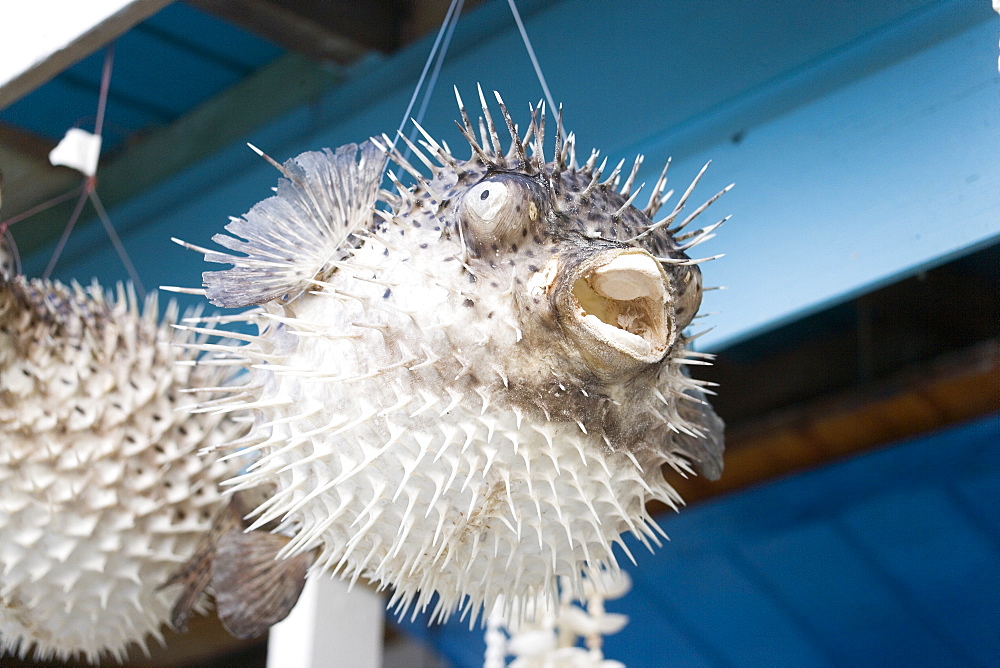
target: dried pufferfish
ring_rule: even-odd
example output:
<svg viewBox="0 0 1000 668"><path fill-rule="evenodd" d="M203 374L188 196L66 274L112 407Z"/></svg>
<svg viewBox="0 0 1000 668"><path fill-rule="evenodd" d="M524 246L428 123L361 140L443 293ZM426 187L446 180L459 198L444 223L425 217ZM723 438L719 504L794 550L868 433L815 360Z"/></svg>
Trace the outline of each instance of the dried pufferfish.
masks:
<svg viewBox="0 0 1000 668"><path fill-rule="evenodd" d="M141 314L135 294L122 288L111 298L96 284L87 288L5 275L0 276L0 651L43 659L80 657L94 663L106 656L123 659L132 642L144 648L150 637L162 640L161 628L181 590L177 587L160 588L179 565L189 559L227 501L218 491L218 483L236 473L237 464L197 455L198 450L241 437L247 429L230 415L192 415L176 410L199 400L183 388L223 384L229 370L210 366L185 366L196 354L169 345L177 311L172 305L159 323L155 298L147 301Z"/></svg>
<svg viewBox="0 0 1000 668"><path fill-rule="evenodd" d="M703 358L687 351L684 333L702 301L700 270L683 250L711 236L715 226L675 235L717 197L678 222L694 182L669 216L655 224L650 217L667 201L665 168L644 210L633 207L632 187L641 159L619 190L621 165L605 178L595 150L583 166L576 165L573 134L564 138L560 116L553 161L544 159L544 108L535 112L523 138L497 95L512 144L504 151L483 93L479 140L459 98L463 133L473 152L461 161L423 130L422 148L406 143L432 174L426 177L397 151L373 142L302 154L284 164L277 191L213 239L239 256L180 243L234 268L203 274L208 301L222 307L262 306L245 313L260 331L229 351L241 357L252 378L237 394L205 404L204 411L253 410L256 420L250 436L236 445L257 454L257 461L233 481L237 490L273 484L275 492L255 509L253 529L274 521L289 540L278 556L316 554L310 573L328 572L393 588L390 607L426 609L436 592L435 617L446 617L460 607L474 617L502 595L509 617L556 604L560 575L580 595L581 575L619 568L612 547L628 531L649 547L663 534L645 508L654 499L676 508L681 500L663 476L662 466L715 478L721 473L723 424L704 400L703 384L686 375L683 364ZM399 194L379 190L386 153L416 181L408 188L391 175ZM245 585L237 598L253 599L258 587Z"/></svg>

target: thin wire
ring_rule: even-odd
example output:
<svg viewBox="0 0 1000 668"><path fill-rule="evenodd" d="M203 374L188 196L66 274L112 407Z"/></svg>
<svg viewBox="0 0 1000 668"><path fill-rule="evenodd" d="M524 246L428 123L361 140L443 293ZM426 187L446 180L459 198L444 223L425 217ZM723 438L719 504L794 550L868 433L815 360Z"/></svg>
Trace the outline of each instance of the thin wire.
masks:
<svg viewBox="0 0 1000 668"><path fill-rule="evenodd" d="M534 69L552 113L556 113L557 109L535 53L532 47L530 39L526 31L524 24L518 11L514 0L507 0Z"/></svg>
<svg viewBox="0 0 1000 668"><path fill-rule="evenodd" d="M146 296L146 292L137 272L120 238L110 220L96 190L92 188L88 194L91 202L101 221L107 234L129 275L140 298L144 300Z"/></svg>
<svg viewBox="0 0 1000 668"><path fill-rule="evenodd" d="M40 212L50 208L70 199L79 193L82 186L78 186L65 193L54 197L0 223L0 234L6 232L9 227Z"/></svg>
<svg viewBox="0 0 1000 668"><path fill-rule="evenodd" d="M84 183L83 190L80 195L75 209L61 237L45 270L42 275L42 279L48 279L51 275L60 256L79 217L88 198L88 190L90 183L90 179L86 178Z"/></svg>
<svg viewBox="0 0 1000 668"><path fill-rule="evenodd" d="M141 299L145 298L146 292L138 273L108 215L96 190L96 176L86 176L83 181L81 194L75 209L42 276L44 280L50 277L75 225L78 221L86 201L90 200L112 244ZM94 132L96 136L101 137L105 117L115 54L115 45L113 42L106 50L102 73ZM68 198L72 193L53 199L41 206L45 208ZM22 214L22 218L31 215L33 211Z"/></svg>
<svg viewBox="0 0 1000 668"><path fill-rule="evenodd" d="M446 15L445 21L447 29L441 49L438 55L420 106L416 118L416 124L422 124L428 106L434 90L456 26L464 4L464 0L457 0L457 7L450 21ZM414 126L408 138L411 142L415 140L418 130ZM404 154L404 158L408 158L411 151L408 145Z"/></svg>
<svg viewBox="0 0 1000 668"><path fill-rule="evenodd" d="M103 68L94 134L98 136L102 134L104 120L114 58L115 44L113 41L108 47L105 56Z"/></svg>
<svg viewBox="0 0 1000 668"><path fill-rule="evenodd" d="M452 0L443 22L439 30L432 48L400 123L396 134L392 139L392 146L395 146L398 136L403 132L406 122L409 118L417 97L421 89L445 33L457 6L460 0Z"/></svg>

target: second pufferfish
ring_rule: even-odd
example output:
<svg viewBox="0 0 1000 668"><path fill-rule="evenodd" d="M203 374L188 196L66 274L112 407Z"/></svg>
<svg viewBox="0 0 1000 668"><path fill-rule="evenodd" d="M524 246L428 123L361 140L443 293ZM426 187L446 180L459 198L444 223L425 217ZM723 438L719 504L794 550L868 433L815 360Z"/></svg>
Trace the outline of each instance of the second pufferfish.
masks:
<svg viewBox="0 0 1000 668"><path fill-rule="evenodd" d="M552 161L545 159L544 109L533 112L526 135L521 136L497 95L511 142L505 151L481 91L480 138L459 99L462 131L473 153L464 161L424 131L423 149L406 143L431 174L425 175L385 142L302 154L284 164L277 191L213 238L236 255L201 249L208 261L233 264L233 269L204 273L208 301L223 307L260 306L244 316L260 330L230 351L243 359L252 380L204 409L255 412L251 436L235 446L255 452L258 460L235 480L236 490L273 489L252 512L254 530L268 524L287 539L279 557L310 556L312 573L331 572L393 588L391 604L400 610L430 605L439 618L460 608L475 615L499 601L514 617L556 603L560 586L581 587L581 575L619 568L613 546L628 532L649 546L662 533L646 509L652 500L677 508L681 500L664 477L663 466L716 478L722 468L723 424L704 400L703 385L685 373L687 329L703 296L700 270L683 249L710 236L716 225L683 235L677 232L716 198L679 220L694 183L666 218L654 224L652 217L667 199L664 169L644 210L632 206L638 161L620 189L621 165L605 178L594 151L583 166L576 163L574 135L564 136L560 115ZM413 177L413 186L396 183L396 193L380 190L386 155ZM238 559L231 549L216 559ZM239 596L259 595L248 585Z"/></svg>

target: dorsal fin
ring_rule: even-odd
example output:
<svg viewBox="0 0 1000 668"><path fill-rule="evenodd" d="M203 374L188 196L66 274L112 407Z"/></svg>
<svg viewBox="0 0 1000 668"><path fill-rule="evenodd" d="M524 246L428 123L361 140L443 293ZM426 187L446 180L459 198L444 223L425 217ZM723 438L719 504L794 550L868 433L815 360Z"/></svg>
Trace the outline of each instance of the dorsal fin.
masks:
<svg viewBox="0 0 1000 668"><path fill-rule="evenodd" d="M303 153L284 163L276 194L256 204L241 218L232 220L225 228L231 235L217 234L212 239L220 245L243 255L211 251L204 256L207 261L234 265L230 270L203 272L203 281L209 301L218 307L238 307L262 304L287 295L294 295L308 288L308 282L325 272L346 247L352 234L370 228L372 219L371 208L375 203L385 161L385 154L369 141L359 145L349 144L332 151L328 149Z"/></svg>

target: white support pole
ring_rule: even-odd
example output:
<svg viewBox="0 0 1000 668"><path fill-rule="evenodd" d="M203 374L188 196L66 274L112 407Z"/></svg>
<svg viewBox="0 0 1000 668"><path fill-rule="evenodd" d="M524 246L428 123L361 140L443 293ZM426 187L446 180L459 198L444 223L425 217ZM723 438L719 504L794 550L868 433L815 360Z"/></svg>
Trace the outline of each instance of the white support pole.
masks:
<svg viewBox="0 0 1000 668"><path fill-rule="evenodd" d="M76 1L56 0L32 0L25 2L0 2L0 110L46 82L54 76L114 39L168 4L172 0L94 0Z"/></svg>
<svg viewBox="0 0 1000 668"><path fill-rule="evenodd" d="M381 667L385 605L383 597L359 584L349 591L346 583L339 579L321 575L308 581L296 606L285 620L271 628L268 645L268 668L319 668L327 666L349 666L353 668L377 668Z"/></svg>

